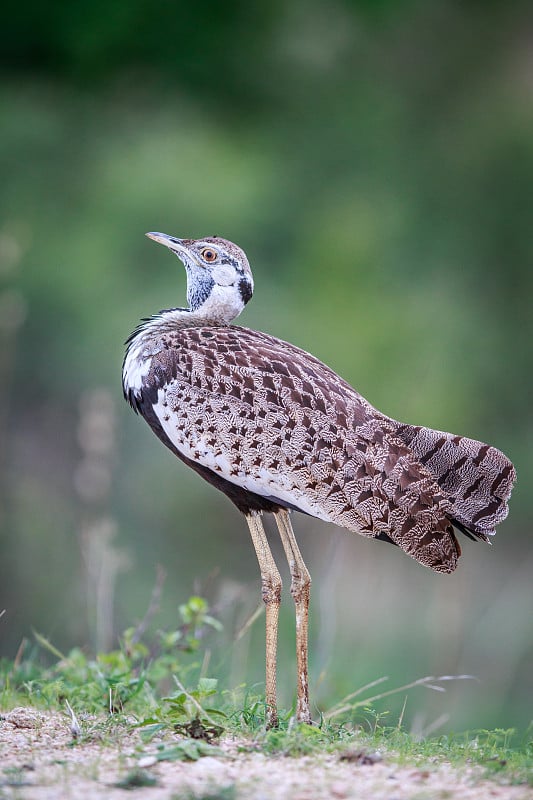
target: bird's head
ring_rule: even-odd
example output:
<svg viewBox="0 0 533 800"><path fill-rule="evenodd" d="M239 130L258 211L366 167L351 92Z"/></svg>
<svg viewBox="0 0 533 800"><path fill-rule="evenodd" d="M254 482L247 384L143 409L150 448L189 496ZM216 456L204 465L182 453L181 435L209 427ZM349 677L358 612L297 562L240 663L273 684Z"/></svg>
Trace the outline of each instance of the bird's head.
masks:
<svg viewBox="0 0 533 800"><path fill-rule="evenodd" d="M185 267L187 275L187 300L191 311L211 322L221 324L228 324L239 315L253 294L253 279L247 256L238 246L227 240L217 237L211 237L200 239L179 239L156 231L145 234L151 239L166 246L181 260Z"/></svg>

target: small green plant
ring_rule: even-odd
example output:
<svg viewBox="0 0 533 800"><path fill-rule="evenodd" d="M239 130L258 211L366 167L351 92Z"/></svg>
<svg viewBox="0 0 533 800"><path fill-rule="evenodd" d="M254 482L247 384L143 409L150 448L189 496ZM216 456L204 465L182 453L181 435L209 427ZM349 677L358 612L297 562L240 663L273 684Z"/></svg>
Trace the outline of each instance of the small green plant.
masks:
<svg viewBox="0 0 533 800"><path fill-rule="evenodd" d="M157 785L157 778L147 770L137 767L127 773L123 779L114 784L114 787L129 790L147 787L151 787Z"/></svg>
<svg viewBox="0 0 533 800"><path fill-rule="evenodd" d="M143 720L145 740L164 728L168 728L194 739L199 739L209 742L217 740L224 731L227 717L223 711L212 707L205 707L205 703L217 693L218 680L209 678L200 678L196 689L188 692L175 675L174 680L178 688L176 692L168 696L163 697L155 715Z"/></svg>
<svg viewBox="0 0 533 800"><path fill-rule="evenodd" d="M154 757L157 762L168 761L196 761L205 756L224 758L227 755L220 749L212 744L208 744L202 740L185 738L175 743L162 743L158 745Z"/></svg>
<svg viewBox="0 0 533 800"><path fill-rule="evenodd" d="M143 641L139 638L137 629L131 628L124 632L118 649L90 657L81 648L74 648L64 655L41 634L35 633L36 647L31 647L26 658L15 662L0 661L0 701L4 708L27 703L46 708L61 707L67 700L77 712L94 713L105 710L111 714L118 714L126 709L131 713L145 716L148 709L158 709L161 695L174 684L174 676L179 674L185 679L189 671L195 669L195 665L184 666L182 655L196 653L206 629L220 630L220 623L209 614L209 606L203 598L194 596L178 608L182 623L173 631L157 631L153 634L146 630ZM55 660L51 666L43 666L43 653L53 656Z"/></svg>
<svg viewBox="0 0 533 800"><path fill-rule="evenodd" d="M184 794L174 795L169 800L234 800L237 796L237 788L235 784L229 784L226 786L209 788L198 793L192 790Z"/></svg>

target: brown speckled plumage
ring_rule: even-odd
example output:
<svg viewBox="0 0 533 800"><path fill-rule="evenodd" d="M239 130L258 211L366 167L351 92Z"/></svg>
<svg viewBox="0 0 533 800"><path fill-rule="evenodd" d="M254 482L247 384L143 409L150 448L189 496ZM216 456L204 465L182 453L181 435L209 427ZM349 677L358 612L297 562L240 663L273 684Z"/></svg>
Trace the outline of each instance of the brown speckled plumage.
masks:
<svg viewBox="0 0 533 800"><path fill-rule="evenodd" d="M454 532L454 526L470 537L486 540L505 517L515 472L511 462L496 448L464 437L400 423L378 412L353 388L318 359L292 345L260 332L229 324L251 296L253 284L248 262L239 247L220 239L178 240L159 234L151 234L183 259L187 270L190 309L174 309L149 319L130 338L124 368L124 393L134 408L141 412L166 445L224 493L247 515L264 510L297 509L367 536L388 539L425 566L439 572L453 572L461 551ZM212 270L206 262L208 256L217 258Z"/></svg>
<svg viewBox="0 0 533 800"><path fill-rule="evenodd" d="M506 504L514 474L509 461L496 449L463 437L397 423L374 409L365 399L323 363L298 348L262 333L237 326L180 328L159 339L160 351L152 360L146 383L161 389L174 432L173 444L182 443L193 451L193 459L200 462L203 449L209 448L222 464L231 461L230 475L215 463L213 470L236 484L248 477L259 481L266 470L272 477L265 495L282 505L279 495L280 483L294 496L291 505L297 509L305 500L316 510L315 515L370 537L383 533L419 562L443 573L454 570L460 551L452 526L454 519L482 538L494 532L494 526L506 516Z"/></svg>

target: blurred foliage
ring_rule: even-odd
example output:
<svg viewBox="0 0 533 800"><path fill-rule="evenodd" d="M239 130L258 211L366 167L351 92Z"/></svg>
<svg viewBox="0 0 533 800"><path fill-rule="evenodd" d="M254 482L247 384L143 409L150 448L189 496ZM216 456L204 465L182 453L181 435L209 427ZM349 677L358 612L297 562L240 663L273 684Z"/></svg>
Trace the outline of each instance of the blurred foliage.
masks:
<svg viewBox="0 0 533 800"><path fill-rule="evenodd" d="M233 643L259 601L257 566L242 520L228 502L177 463L122 403L119 377L124 339L140 317L183 301L185 280L180 264L142 235L153 228L182 236L224 235L245 247L255 272L256 294L241 322L295 342L327 361L383 411L395 417L488 440L511 455L520 474L508 521L501 528L492 549L466 542L459 570L451 577L434 576L392 549L297 516L295 527L314 578L311 660L315 700L329 703L387 672L399 684L430 673L475 673L480 685L450 691L444 702L422 696L405 712L415 728L449 713L449 727L525 726L530 720L532 639L530 501L532 470L532 295L533 105L528 4L433 2L231 3L136 3L7 4L0 34L0 548L0 651L13 658L22 637L34 626L64 649L81 644L101 650L146 610L157 562L164 563L171 578L159 611L165 628L178 629L179 613L172 599L193 591L208 595L223 619L226 641L213 655L229 684L263 679L262 630L258 623ZM290 706L294 670L292 612L289 597L281 622L281 690Z"/></svg>
<svg viewBox="0 0 533 800"><path fill-rule="evenodd" d="M124 632L117 649L97 653L93 658L77 646L64 655L46 637L34 632L35 643L24 640L15 660L1 659L0 664L0 702L3 709L27 702L48 709L56 709L66 702L71 704L80 712L91 714L106 711L111 715L125 711L146 717L149 713L162 712L160 703L161 695L173 688L178 674L187 679L191 672L198 672L198 666L191 656L197 653L200 639L209 628L221 629L220 623L207 614L209 604L202 598L194 596L179 608L182 624L178 630L148 629L144 624ZM199 686L202 691L200 700L215 692L207 679L201 677ZM51 665L43 664L45 654L55 659ZM182 713L191 711L182 700ZM166 698L177 706L176 697Z"/></svg>

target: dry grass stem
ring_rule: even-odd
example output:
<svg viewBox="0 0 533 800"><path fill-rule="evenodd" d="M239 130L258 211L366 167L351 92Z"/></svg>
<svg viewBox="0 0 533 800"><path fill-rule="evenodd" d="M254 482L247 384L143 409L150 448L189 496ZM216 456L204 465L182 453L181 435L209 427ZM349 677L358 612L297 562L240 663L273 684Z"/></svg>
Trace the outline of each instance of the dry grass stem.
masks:
<svg viewBox="0 0 533 800"><path fill-rule="evenodd" d="M332 719L346 712L351 711L359 707L368 705L378 700L418 686L424 686L434 691L445 692L445 688L436 684L440 681L445 681L469 679L476 680L475 676L465 674L454 676L449 675L443 676L427 676L387 691L365 698L354 703L348 702L360 695L368 689L390 679L386 676L378 679L362 687L344 698L329 711L324 714L324 719Z"/></svg>

